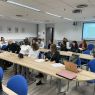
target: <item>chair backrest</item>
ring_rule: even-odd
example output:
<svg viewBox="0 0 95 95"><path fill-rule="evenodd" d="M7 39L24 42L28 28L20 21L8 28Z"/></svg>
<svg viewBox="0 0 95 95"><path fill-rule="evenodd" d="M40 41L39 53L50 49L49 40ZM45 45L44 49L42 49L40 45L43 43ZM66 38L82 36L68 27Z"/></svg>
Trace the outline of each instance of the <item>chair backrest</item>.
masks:
<svg viewBox="0 0 95 95"><path fill-rule="evenodd" d="M2 81L3 77L3 70L0 66L0 81Z"/></svg>
<svg viewBox="0 0 95 95"><path fill-rule="evenodd" d="M88 50L83 51L83 54L87 54L90 55L90 50L86 49Z"/></svg>
<svg viewBox="0 0 95 95"><path fill-rule="evenodd" d="M14 75L16 76L11 77L8 82L7 85L7 87L19 95L27 95L28 91L28 86L26 80L23 76L19 75Z"/></svg>
<svg viewBox="0 0 95 95"><path fill-rule="evenodd" d="M76 62L77 66L81 66L81 59L79 57Z"/></svg>
<svg viewBox="0 0 95 95"><path fill-rule="evenodd" d="M89 62L88 63L88 68L89 68L91 72L95 72L95 59L94 59Z"/></svg>
<svg viewBox="0 0 95 95"><path fill-rule="evenodd" d="M90 44L87 46L88 50L93 50L94 49L94 45L92 44Z"/></svg>

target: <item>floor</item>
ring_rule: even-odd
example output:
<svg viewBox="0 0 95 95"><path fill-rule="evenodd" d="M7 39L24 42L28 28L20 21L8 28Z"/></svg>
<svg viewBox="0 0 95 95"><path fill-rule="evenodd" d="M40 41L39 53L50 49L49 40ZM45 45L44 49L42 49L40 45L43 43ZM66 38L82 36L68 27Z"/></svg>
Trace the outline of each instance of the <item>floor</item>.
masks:
<svg viewBox="0 0 95 95"><path fill-rule="evenodd" d="M53 78L51 84L50 83L50 76L48 76L48 79L46 83L40 86L36 86L36 83L31 83L30 81L29 86L29 95L64 95L63 93L58 93L60 94L56 93L58 92L57 85L57 79ZM71 81L70 84L70 88L68 93L66 94L69 95L93 95L94 87L94 85L92 84L88 84L85 82L80 82L79 88L78 86L76 89L76 82L75 81ZM6 72L5 70L4 76L3 83L4 84L6 85L7 82L10 77L13 76L13 72L12 68L10 70L9 68ZM61 81L62 87L61 91L64 91L66 89L67 85L67 80L63 80Z"/></svg>

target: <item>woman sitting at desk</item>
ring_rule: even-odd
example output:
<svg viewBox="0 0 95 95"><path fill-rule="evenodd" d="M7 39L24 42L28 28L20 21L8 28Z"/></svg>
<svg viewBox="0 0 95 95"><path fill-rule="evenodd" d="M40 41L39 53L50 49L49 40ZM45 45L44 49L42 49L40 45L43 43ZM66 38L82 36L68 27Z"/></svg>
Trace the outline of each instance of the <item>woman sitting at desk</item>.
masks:
<svg viewBox="0 0 95 95"><path fill-rule="evenodd" d="M86 50L87 49L87 45L86 40L83 40L81 44L80 43L79 47L81 50Z"/></svg>
<svg viewBox="0 0 95 95"><path fill-rule="evenodd" d="M74 52L79 52L77 41L73 41L71 45L71 51Z"/></svg>
<svg viewBox="0 0 95 95"><path fill-rule="evenodd" d="M59 63L60 59L60 54L57 50L57 48L55 44L52 44L50 47L51 50L45 54L45 59L47 59L51 61L56 61L54 62Z"/></svg>
<svg viewBox="0 0 95 95"><path fill-rule="evenodd" d="M50 47L51 50L49 52L45 53L45 57L46 61L50 60L51 61L56 61L54 62L59 63L60 59L60 54L57 50L57 48L55 44L52 44ZM40 73L36 76L39 80L40 79L38 83L35 85L41 85L42 83L42 81L41 81L44 76L42 73Z"/></svg>

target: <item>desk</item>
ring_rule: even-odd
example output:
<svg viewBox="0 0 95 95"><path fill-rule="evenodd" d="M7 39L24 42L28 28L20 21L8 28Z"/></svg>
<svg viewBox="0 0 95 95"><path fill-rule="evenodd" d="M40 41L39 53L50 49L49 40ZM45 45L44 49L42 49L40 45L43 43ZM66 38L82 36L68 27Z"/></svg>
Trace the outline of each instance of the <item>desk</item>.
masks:
<svg viewBox="0 0 95 95"><path fill-rule="evenodd" d="M55 64L54 63L49 61L45 62L46 61L39 63L41 62L36 62L35 60L37 59L26 57L28 56L24 56L24 58L22 59L18 58L18 55L13 53L7 52L2 52L4 53L0 53L0 59L6 60L15 64L17 64L28 68L33 69L46 74L49 75L50 75L57 78L59 80L63 80L64 78L57 75L55 74L59 72L60 72L65 69L63 65L63 67L60 67L56 68L51 65L51 64ZM94 80L95 78L95 73L89 71L83 70L82 71L78 73L76 79L72 80L75 81L85 81ZM60 87L58 86L59 87L58 92L60 92ZM59 84L60 86L60 81ZM11 95L13 95L12 93Z"/></svg>
<svg viewBox="0 0 95 95"><path fill-rule="evenodd" d="M19 59L17 54L12 53L8 52L3 52L5 53L0 53L0 59L6 60L15 64L16 64L26 67L37 70L38 71L45 73L45 74L53 76L60 79L64 79L63 78L56 75L56 73L57 73L65 69L64 67L60 67L56 68L51 65L52 64L54 63L49 61L45 62L40 62L42 63L36 62L34 58L30 58L26 56L22 59ZM79 74L78 72L77 78L74 80L80 81L84 81L91 80L95 79L95 73L84 70L82 70Z"/></svg>
<svg viewBox="0 0 95 95"><path fill-rule="evenodd" d="M77 53L69 51L60 51L60 54L64 56L72 56L73 53L77 55L79 55L80 58L85 59L92 60L94 57L91 55L84 54L80 53ZM39 49L39 51L46 52L50 51L48 50L50 49Z"/></svg>
<svg viewBox="0 0 95 95"><path fill-rule="evenodd" d="M11 95L17 95L17 94L5 86L3 84L2 88L3 86L3 90L6 94Z"/></svg>

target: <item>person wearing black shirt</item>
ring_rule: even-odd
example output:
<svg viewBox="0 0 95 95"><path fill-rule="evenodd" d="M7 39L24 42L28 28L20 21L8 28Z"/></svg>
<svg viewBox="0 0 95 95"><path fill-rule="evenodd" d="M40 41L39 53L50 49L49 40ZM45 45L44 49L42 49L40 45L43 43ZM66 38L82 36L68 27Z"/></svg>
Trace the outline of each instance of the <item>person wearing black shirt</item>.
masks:
<svg viewBox="0 0 95 95"><path fill-rule="evenodd" d="M77 41L73 41L71 45L71 51L74 52L79 52Z"/></svg>
<svg viewBox="0 0 95 95"><path fill-rule="evenodd" d="M55 63L59 63L60 61L60 54L57 50L57 48L55 44L52 44L50 47L50 51L46 53L45 54L45 60L48 61L46 60L55 61ZM37 74L37 78L39 78L40 79L38 83L35 85L41 85L42 83L41 79L42 79L44 75L41 73L40 72L38 76Z"/></svg>
<svg viewBox="0 0 95 95"><path fill-rule="evenodd" d="M11 51L13 53L19 53L20 49L20 46L12 41L13 40L9 40L8 42L8 46L7 46L6 50L10 52Z"/></svg>
<svg viewBox="0 0 95 95"><path fill-rule="evenodd" d="M54 62L59 63L60 59L60 54L57 50L57 48L55 44L52 44L50 48L51 50L49 52L45 53L45 59L47 59L51 61L56 61Z"/></svg>

